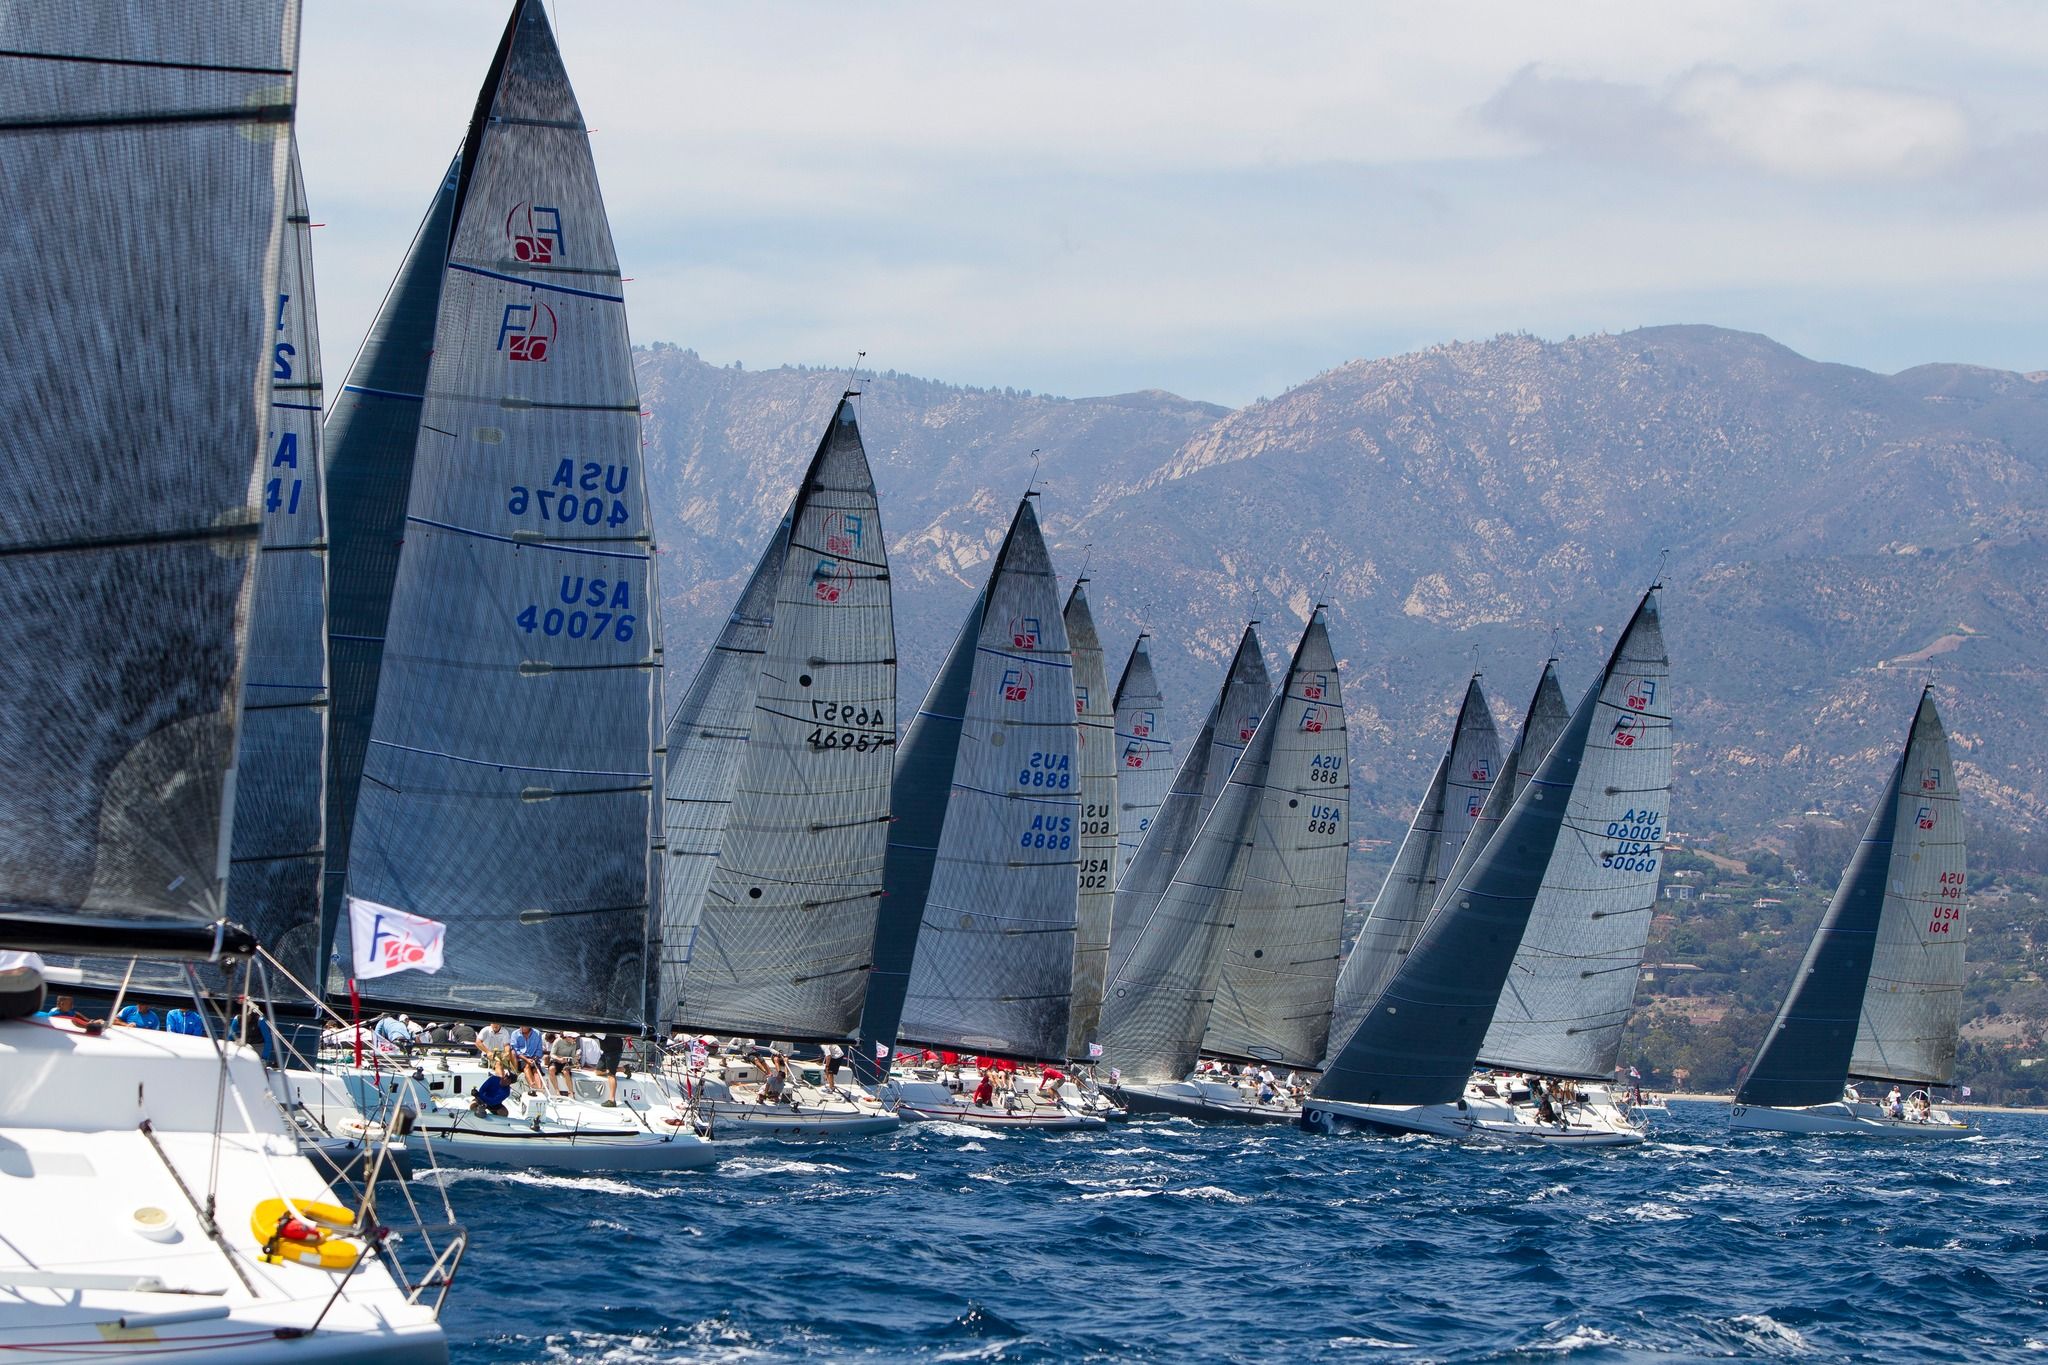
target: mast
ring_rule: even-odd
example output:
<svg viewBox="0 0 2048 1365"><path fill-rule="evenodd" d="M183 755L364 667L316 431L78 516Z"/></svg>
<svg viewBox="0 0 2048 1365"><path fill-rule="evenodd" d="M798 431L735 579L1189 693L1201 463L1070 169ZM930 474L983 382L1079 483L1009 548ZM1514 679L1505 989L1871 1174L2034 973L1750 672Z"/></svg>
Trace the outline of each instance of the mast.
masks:
<svg viewBox="0 0 2048 1365"><path fill-rule="evenodd" d="M231 7L181 3L96 8L21 4L0 8L0 180L10 188L11 231L26 252L8 297L10 346L0 392L9 468L26 495L0 514L0 586L17 609L0 618L0 828L0 945L109 954L213 951L226 904L246 626L242 612L262 532L254 478L263 456L275 353L279 255L296 87L299 6Z"/></svg>
<svg viewBox="0 0 2048 1365"><path fill-rule="evenodd" d="M1439 763L1357 939L1339 974L1330 1035L1340 1041L1400 966L1436 905L1445 874L1455 865L1451 838L1461 853L1494 785L1492 779L1499 769L1498 736L1477 673L1468 682L1444 758Z"/></svg>
<svg viewBox="0 0 2048 1365"><path fill-rule="evenodd" d="M1247 624L1210 714L1176 772L1171 786L1118 887L1113 913L1110 965L1110 978L1116 977L1151 912L1163 896L1242 752L1250 742L1273 693L1255 621Z"/></svg>
<svg viewBox="0 0 2048 1365"><path fill-rule="evenodd" d="M1200 1050L1210 1055L1308 1068L1319 1066L1327 1048L1341 949L1349 847L1350 794L1347 733L1338 664L1329 640L1324 609L1318 605L1298 647L1282 689L1285 703L1271 749L1251 838L1243 853L1244 875L1231 901L1221 978Z"/></svg>
<svg viewBox="0 0 2048 1365"><path fill-rule="evenodd" d="M1165 736L1163 698L1147 643L1149 636L1141 633L1134 642L1117 686L1113 707L1118 754L1116 783L1118 851L1112 890L1122 886L1129 866L1150 827L1173 779L1172 748Z"/></svg>
<svg viewBox="0 0 2048 1365"><path fill-rule="evenodd" d="M1964 949L1965 848L1958 795L1942 725L1929 691L1923 691L1909 734L1855 854L1829 903L1790 990L1736 1096L1739 1104L1794 1108L1834 1101L1849 1078L1947 1085L1953 1075Z"/></svg>
<svg viewBox="0 0 2048 1365"><path fill-rule="evenodd" d="M295 139L291 146L270 375L270 418L258 488L262 519L260 554L251 598L228 900L228 917L250 929L300 982L317 983L324 819L327 688L324 484L320 454L322 391L308 207Z"/></svg>
<svg viewBox="0 0 2048 1365"><path fill-rule="evenodd" d="M633 1028L642 1024L649 907L649 829L654 741L651 570L634 371L619 278L585 126L541 4L520 0L514 8L464 152L370 744L364 766L347 879L348 898L425 915L449 924L443 971L381 977L376 994L385 1002Z"/></svg>
<svg viewBox="0 0 2048 1365"><path fill-rule="evenodd" d="M1060 1060L1066 1051L1078 905L1080 793L1074 767L1078 744L1070 654L1049 556L1028 494L1019 507L981 600L971 614L940 684L946 685L965 646L972 656L953 743L936 821L905 788L905 779L929 776L898 763L896 812L884 904L889 913L908 916L921 859L899 864L897 848L936 833L922 896L914 902L919 919L897 1034L918 1043L1038 1060ZM876 999L884 984L879 977L872 984L864 1037L881 1038Z"/></svg>
<svg viewBox="0 0 2048 1365"><path fill-rule="evenodd" d="M396 579L441 292L461 158L452 160L322 427L329 543L327 648L330 671L324 868L319 961L329 962L345 895L358 799L382 669L393 584ZM344 994L345 966L326 971L324 990Z"/></svg>
<svg viewBox="0 0 2048 1365"><path fill-rule="evenodd" d="M1640 679L1631 666L1662 654L1642 648L1644 633L1657 630L1659 589L1654 584L1642 599L1601 676L1581 702L1564 732L1486 846L1441 901L1409 955L1334 1055L1314 1093L1321 1098L1370 1104L1413 1105L1449 1103L1460 1098L1564 832L1570 830L1572 846L1602 842L1632 790L1651 786L1641 773L1616 767L1605 754L1610 748L1632 754L1650 729L1667 724L1629 703ZM1640 875L1633 868L1611 867L1589 871L1584 889L1597 895L1608 882L1632 882ZM1642 767L1652 770L1669 760L1645 747ZM1599 783L1580 780L1588 769L1610 779Z"/></svg>
<svg viewBox="0 0 2048 1365"><path fill-rule="evenodd" d="M1114 892L1114 870L1118 855L1118 761L1116 714L1108 689L1104 654L1085 591L1086 577L1075 580L1063 614L1072 656L1078 741L1076 769L1082 805L1079 845L1081 861L1071 1010L1066 1056L1083 1059L1098 1027L1106 982Z"/></svg>
<svg viewBox="0 0 2048 1365"><path fill-rule="evenodd" d="M895 648L889 572L875 490L850 396L842 398L764 562L765 601L744 599L733 615L754 642L742 665L706 667L723 699L706 697L703 674L670 730L670 751L699 768L720 766L711 786L680 770L667 791L674 837L664 932L695 932L681 971L664 964L662 1016L691 1029L790 1039L846 1039L858 1023L867 986L886 847L895 741ZM706 702L741 714L713 720ZM712 658L733 657L724 638Z"/></svg>

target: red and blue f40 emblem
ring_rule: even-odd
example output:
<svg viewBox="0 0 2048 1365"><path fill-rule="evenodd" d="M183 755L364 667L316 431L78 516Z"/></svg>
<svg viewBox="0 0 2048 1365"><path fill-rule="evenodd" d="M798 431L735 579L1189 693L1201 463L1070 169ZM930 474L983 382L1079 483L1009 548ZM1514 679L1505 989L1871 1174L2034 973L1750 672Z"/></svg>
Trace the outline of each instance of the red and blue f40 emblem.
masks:
<svg viewBox="0 0 2048 1365"><path fill-rule="evenodd" d="M1636 740L1640 725L1633 717L1624 714L1617 717L1610 733L1613 744L1618 747L1632 747Z"/></svg>
<svg viewBox="0 0 2048 1365"><path fill-rule="evenodd" d="M827 552L838 555L850 555L862 545L864 531L864 519L860 514L832 512L823 520Z"/></svg>
<svg viewBox="0 0 2048 1365"><path fill-rule="evenodd" d="M1939 791L1941 780L1941 772L1939 768L1929 768L1924 771L1921 784L1923 791Z"/></svg>
<svg viewBox="0 0 2048 1365"><path fill-rule="evenodd" d="M1017 648L1036 648L1040 637L1040 619L1035 617L1014 618L1010 623L1013 646Z"/></svg>
<svg viewBox="0 0 2048 1365"><path fill-rule="evenodd" d="M521 203L509 210L506 218L505 229L515 260L527 264L551 264L564 248L559 208Z"/></svg>
<svg viewBox="0 0 2048 1365"><path fill-rule="evenodd" d="M1936 822L1936 816L1933 808L1929 806L1920 806L1918 810L1916 823L1918 828L1924 831L1934 829Z"/></svg>
<svg viewBox="0 0 2048 1365"><path fill-rule="evenodd" d="M511 361L544 362L548 359L557 330L556 316L548 305L536 302L528 304L509 304L505 306L496 350L507 353Z"/></svg>
<svg viewBox="0 0 2048 1365"><path fill-rule="evenodd" d="M1654 680L1646 679L1637 679L1630 683L1625 694L1626 705L1631 710L1641 712L1648 711L1654 702L1657 688Z"/></svg>
<svg viewBox="0 0 2048 1365"><path fill-rule="evenodd" d="M1028 697L1032 678L1027 670L1013 667L1005 670L1001 682L1003 698L1006 702L1017 703L1025 701Z"/></svg>

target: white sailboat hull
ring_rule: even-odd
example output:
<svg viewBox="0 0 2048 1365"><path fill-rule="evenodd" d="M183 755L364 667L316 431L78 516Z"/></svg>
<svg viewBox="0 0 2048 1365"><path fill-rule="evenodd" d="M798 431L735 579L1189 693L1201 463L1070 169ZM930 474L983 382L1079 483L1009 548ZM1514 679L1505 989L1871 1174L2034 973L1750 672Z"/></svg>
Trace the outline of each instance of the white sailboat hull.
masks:
<svg viewBox="0 0 2048 1365"><path fill-rule="evenodd" d="M723 1154L716 1145L683 1128L667 1134L613 1123L581 1122L589 1116L563 1112L551 1106L546 1118L501 1117L443 1109L421 1115L419 1129L428 1135L435 1156L460 1164L587 1172L637 1172L689 1170L713 1165Z"/></svg>
<svg viewBox="0 0 2048 1365"><path fill-rule="evenodd" d="M1921 1141L1964 1138L1976 1132L1968 1124L1956 1121L1938 1108L1927 1121L1890 1118L1878 1104L1837 1102L1795 1109L1736 1104L1730 1108L1730 1125L1734 1131L1769 1132L1798 1135L1847 1134L1887 1141Z"/></svg>
<svg viewBox="0 0 2048 1365"><path fill-rule="evenodd" d="M749 1103L741 1100L700 1100L697 1113L715 1138L772 1137L790 1139L828 1139L866 1136L892 1131L902 1126L902 1118L886 1110L793 1108L786 1104Z"/></svg>
<svg viewBox="0 0 2048 1365"><path fill-rule="evenodd" d="M1172 1115L1206 1121L1241 1122L1259 1124L1295 1124L1301 1120L1301 1107L1283 1100L1263 1105L1234 1086L1210 1081L1191 1080L1156 1084L1123 1084L1113 1093L1132 1113Z"/></svg>
<svg viewBox="0 0 2048 1365"><path fill-rule="evenodd" d="M1512 1146L1599 1148L1636 1145L1644 1142L1644 1134L1614 1113L1575 1105L1564 1123L1537 1122L1527 1107L1471 1097L1452 1104L1401 1106L1356 1104L1311 1098L1303 1107L1300 1123L1305 1130L1324 1133L1365 1132L1392 1135L1420 1134L1454 1140Z"/></svg>
<svg viewBox="0 0 2048 1365"><path fill-rule="evenodd" d="M1021 1129L1052 1132L1098 1130L1108 1127L1106 1117L1078 1112L1062 1104L1046 1104L1016 1097L1015 1108L1001 1104L985 1106L972 1104L968 1096L957 1094L940 1082L895 1082L884 1088L883 1097L906 1122L943 1121L1004 1130Z"/></svg>
<svg viewBox="0 0 2048 1365"><path fill-rule="evenodd" d="M95 1035L43 1020L0 1023L0 1208L6 1212L6 1237L0 1240L0 1357L63 1361L105 1360L446 1362L447 1349L431 1303L412 1304L379 1258L368 1257L335 1297L341 1275L316 1266L264 1262L254 1224L261 1204L277 1197L333 1203L338 1197L300 1152L252 1052L229 1048L224 1131L213 1131L221 1062L210 1039L122 1028ZM212 1236L180 1181L202 1201L212 1192L218 1237ZM319 1331L287 1340L277 1334L313 1327Z"/></svg>

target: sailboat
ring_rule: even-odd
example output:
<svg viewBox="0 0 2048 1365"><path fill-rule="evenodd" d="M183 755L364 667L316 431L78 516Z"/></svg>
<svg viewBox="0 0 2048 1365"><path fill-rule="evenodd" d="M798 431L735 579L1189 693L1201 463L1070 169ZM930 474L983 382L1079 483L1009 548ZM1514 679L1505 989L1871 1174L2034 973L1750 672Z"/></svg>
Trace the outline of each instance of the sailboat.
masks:
<svg viewBox="0 0 2048 1365"><path fill-rule="evenodd" d="M1964 1137L1973 1130L1936 1106L1923 1089L1897 1107L1868 1100L1855 1087L1857 1080L1922 1087L1953 1083L1967 932L1965 833L1949 747L1930 687L1923 690L1904 746L1857 848L1821 920L1784 1003L1738 1089L1730 1120L1735 1129L1802 1134L1845 1133L1900 1140Z"/></svg>
<svg viewBox="0 0 2048 1365"><path fill-rule="evenodd" d="M0 182L35 266L11 293L8 362L0 387L10 466L39 496L0 531L0 577L13 603L59 605L76 629L52 630L49 609L12 611L0 623L0 830L0 1275L0 1354L71 1360L177 1354L183 1360L446 1361L435 1301L453 1261L415 1262L418 1284L402 1285L393 1268L437 1239L397 1246L372 1209L345 1209L296 1144L255 1053L234 1043L199 982L229 976L241 996L263 945L228 918L239 724L249 641L243 611L265 533L257 500L278 335L279 255L291 168L299 15L296 3L227 7L167 1L145 6L12 5L0 10ZM213 1031L202 1037L35 1017L47 981L43 953L171 968ZM289 1250L277 1240L286 1219L315 1225Z"/></svg>
<svg viewBox="0 0 2048 1365"><path fill-rule="evenodd" d="M859 1056L887 1057L902 1041L988 1059L983 1076L1004 1078L1003 1093L978 1104L932 1069L901 1068L882 1093L906 1120L949 1119L996 1127L1099 1128L1105 1119L1079 1112L1046 1087L1026 1089L997 1063L1054 1063L1066 1058L1075 963L1082 808L1073 664L1050 559L1039 526L1032 492L1021 500L991 571L901 747L896 768L884 895Z"/></svg>
<svg viewBox="0 0 2048 1365"><path fill-rule="evenodd" d="M1267 1122L1293 1122L1299 1110L1195 1069L1200 1055L1312 1069L1324 1055L1341 940L1349 819L1348 755L1340 683L1322 606L1312 613L1285 677L1166 890L1111 985L1103 1019L1103 1052L1122 1075L1114 1094L1134 1111Z"/></svg>
<svg viewBox="0 0 2048 1365"><path fill-rule="evenodd" d="M1641 1131L1611 1113L1541 1107L1478 1095L1469 1083L1502 1001L1526 940L1551 978L1575 970L1625 977L1631 993L1641 957L1616 948L1613 921L1646 920L1655 892L1670 779L1669 666L1662 637L1658 584L1646 592L1594 685L1499 823L1461 864L1408 955L1333 1056L1303 1108L1302 1125L1316 1132L1355 1128L1523 1144L1609 1146L1642 1141ZM1597 995L1571 995L1568 1007L1528 1015L1543 1031L1569 1032L1582 1010L1605 1026L1609 986L1596 984ZM1593 966L1568 967L1578 952Z"/></svg>
<svg viewBox="0 0 2048 1365"><path fill-rule="evenodd" d="M1255 620L1246 626L1207 719L1175 773L1172 782L1138 850L1118 883L1113 912L1109 977L1119 974L1149 917L1168 888L1239 757L1251 741L1273 695Z"/></svg>
<svg viewBox="0 0 2048 1365"><path fill-rule="evenodd" d="M1113 703L1117 758L1117 858L1111 892L1123 885L1129 864L1136 855L1166 795L1173 776L1171 742L1166 738L1164 700L1150 654L1147 634L1141 633L1134 643L1119 679Z"/></svg>
<svg viewBox="0 0 2048 1365"><path fill-rule="evenodd" d="M791 503L667 729L666 830L657 1018L671 1028L775 1040L850 1044L865 998L886 844L895 742L895 645L888 564L873 481L850 392L841 400ZM732 1091L745 1073L718 1066L683 1076L715 1131L803 1136L866 1134L895 1128L901 1122L861 1092L797 1085L773 1105Z"/></svg>
<svg viewBox="0 0 2048 1365"><path fill-rule="evenodd" d="M1099 1022L1107 972L1118 847L1118 745L1113 701L1109 695L1104 654L1086 593L1086 576L1073 584L1063 614L1073 665L1073 685L1078 736L1076 775L1082 805L1079 830L1080 869L1071 1011L1066 1058L1089 1061Z"/></svg>
<svg viewBox="0 0 2048 1365"><path fill-rule="evenodd" d="M647 1027L654 729L652 555L639 450L638 400L620 282L584 123L541 4L517 0L481 93L459 163L445 255L435 264L430 241L414 245L419 270L440 270L432 346L420 398L413 457L402 540L379 649L373 717L356 788L338 940L348 941L350 914L398 910L447 925L443 969L380 977L371 1004L627 1033ZM456 1079L428 1082L418 1126L458 1160L590 1169L670 1169L707 1164L716 1153L676 1118L529 1095L521 1113L503 1117L471 1108ZM344 563L335 537L336 581L360 592L377 568ZM399 318L382 334L385 348L418 338L417 318ZM386 308L419 299L403 277ZM348 473L362 478L374 463L349 451ZM329 506L339 529L343 498Z"/></svg>
<svg viewBox="0 0 2048 1365"><path fill-rule="evenodd" d="M1498 735L1477 674L1468 681L1445 754L1440 760L1358 936L1341 969L1335 994L1329 1037L1337 1043L1348 1037L1367 1005L1376 998L1412 948L1437 901L1439 890L1478 820L1500 767Z"/></svg>

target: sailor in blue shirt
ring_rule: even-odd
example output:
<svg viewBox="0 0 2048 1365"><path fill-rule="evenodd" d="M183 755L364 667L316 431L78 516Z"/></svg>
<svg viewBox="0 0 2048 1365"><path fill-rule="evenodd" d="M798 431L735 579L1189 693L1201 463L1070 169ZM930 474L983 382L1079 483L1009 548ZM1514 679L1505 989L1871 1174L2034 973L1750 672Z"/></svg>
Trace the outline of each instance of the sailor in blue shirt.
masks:
<svg viewBox="0 0 2048 1365"><path fill-rule="evenodd" d="M540 1063L545 1054L546 1048L542 1033L529 1026L523 1025L513 1031L510 1048L523 1070L529 1087L537 1093L545 1088L540 1073Z"/></svg>
<svg viewBox="0 0 2048 1365"><path fill-rule="evenodd" d="M117 1014L117 1022L132 1027L155 1030L162 1030L164 1026L162 1019L152 1007L145 1003L125 1005Z"/></svg>

